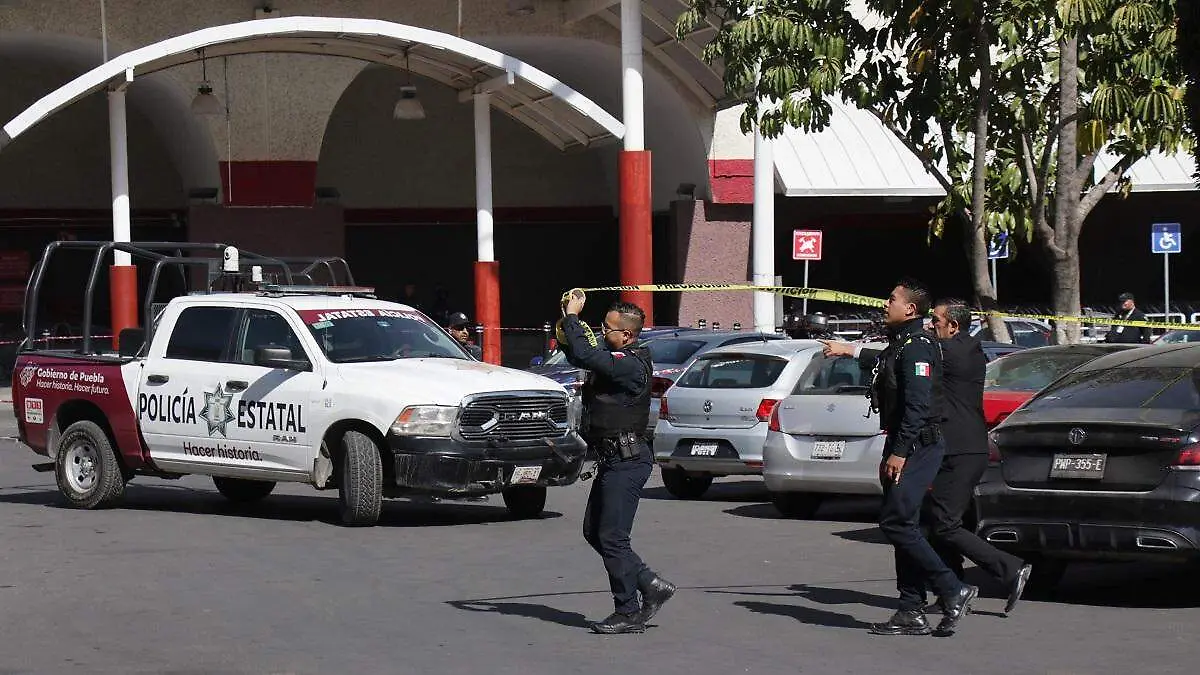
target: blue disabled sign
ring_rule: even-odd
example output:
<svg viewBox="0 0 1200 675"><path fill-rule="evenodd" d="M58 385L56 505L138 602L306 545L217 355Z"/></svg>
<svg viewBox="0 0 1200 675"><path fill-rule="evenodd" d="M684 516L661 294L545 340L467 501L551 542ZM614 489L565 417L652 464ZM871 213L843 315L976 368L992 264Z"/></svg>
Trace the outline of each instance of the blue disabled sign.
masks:
<svg viewBox="0 0 1200 675"><path fill-rule="evenodd" d="M1165 254L1180 253L1182 249L1182 237L1179 223L1156 223L1152 225L1151 245L1153 254Z"/></svg>
<svg viewBox="0 0 1200 675"><path fill-rule="evenodd" d="M990 239L988 247L988 260L1005 259L1009 258L1009 245L1008 234L1005 232L998 232Z"/></svg>

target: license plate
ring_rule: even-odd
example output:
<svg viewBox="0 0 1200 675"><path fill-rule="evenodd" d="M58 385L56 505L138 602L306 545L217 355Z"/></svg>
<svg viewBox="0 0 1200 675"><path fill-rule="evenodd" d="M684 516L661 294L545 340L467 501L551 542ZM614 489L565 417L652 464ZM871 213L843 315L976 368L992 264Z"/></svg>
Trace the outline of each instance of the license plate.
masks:
<svg viewBox="0 0 1200 675"><path fill-rule="evenodd" d="M718 447L718 442L706 442L696 441L692 443L690 455L694 456L709 457L714 457L717 455Z"/></svg>
<svg viewBox="0 0 1200 675"><path fill-rule="evenodd" d="M515 485L535 483L540 476L542 466L520 466L514 468L510 483Z"/></svg>
<svg viewBox="0 0 1200 675"><path fill-rule="evenodd" d="M845 440L838 440L836 441L816 441L811 455L812 459L818 459L837 460L843 457L845 446Z"/></svg>
<svg viewBox="0 0 1200 675"><path fill-rule="evenodd" d="M1096 454L1054 454L1049 476L1051 478L1067 478L1099 480L1103 478L1107 460L1106 454L1094 453Z"/></svg>

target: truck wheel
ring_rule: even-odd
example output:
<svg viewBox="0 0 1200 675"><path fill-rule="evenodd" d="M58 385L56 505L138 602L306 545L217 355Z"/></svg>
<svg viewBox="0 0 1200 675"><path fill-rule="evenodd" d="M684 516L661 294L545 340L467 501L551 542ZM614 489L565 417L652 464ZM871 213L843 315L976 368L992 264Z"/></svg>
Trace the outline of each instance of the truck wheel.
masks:
<svg viewBox="0 0 1200 675"><path fill-rule="evenodd" d="M123 493L125 482L120 465L107 435L96 423L89 421L81 421L70 424L59 440L55 466L56 481L60 491L70 506L87 509L104 508L118 501Z"/></svg>
<svg viewBox="0 0 1200 675"><path fill-rule="evenodd" d="M1065 575L1068 565L1068 561L1054 558L1046 558L1040 555L1033 554L1024 556L1025 562L1032 565L1032 570L1025 591L1027 597L1038 598L1050 598Z"/></svg>
<svg viewBox="0 0 1200 675"><path fill-rule="evenodd" d="M342 438L341 473L339 483L339 498L342 524L349 526L371 526L378 521L382 506L382 463L379 449L372 439L361 432L347 431Z"/></svg>
<svg viewBox="0 0 1200 675"><path fill-rule="evenodd" d="M822 501L822 496L817 494L800 492L775 492L771 494L773 504L780 514L788 518L803 519L810 519L814 517L819 508Z"/></svg>
<svg viewBox="0 0 1200 675"><path fill-rule="evenodd" d="M661 472L662 479L665 487L670 494L679 499L690 500L699 499L709 488L714 480L713 476L708 474L694 475L689 475L682 469L668 469L664 468Z"/></svg>
<svg viewBox="0 0 1200 675"><path fill-rule="evenodd" d="M517 486L505 489L502 493L503 500L511 516L516 519L530 519L539 517L545 507L547 496L547 488L543 486Z"/></svg>
<svg viewBox="0 0 1200 675"><path fill-rule="evenodd" d="M270 481L263 481L222 477L213 477L214 484L219 492L230 501L236 503L249 503L259 501L270 495L277 483Z"/></svg>

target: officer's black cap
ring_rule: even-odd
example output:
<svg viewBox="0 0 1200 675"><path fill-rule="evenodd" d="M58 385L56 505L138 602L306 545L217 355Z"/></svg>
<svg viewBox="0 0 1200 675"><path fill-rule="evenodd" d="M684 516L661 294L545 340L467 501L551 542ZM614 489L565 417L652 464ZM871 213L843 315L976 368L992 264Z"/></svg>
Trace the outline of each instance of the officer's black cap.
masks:
<svg viewBox="0 0 1200 675"><path fill-rule="evenodd" d="M1119 302L1131 301L1135 301L1135 296L1131 293L1126 292L1119 295L1118 298Z"/></svg>
<svg viewBox="0 0 1200 675"><path fill-rule="evenodd" d="M454 312L448 316L446 325L453 328L458 327L464 327L469 325L469 319L463 312Z"/></svg>

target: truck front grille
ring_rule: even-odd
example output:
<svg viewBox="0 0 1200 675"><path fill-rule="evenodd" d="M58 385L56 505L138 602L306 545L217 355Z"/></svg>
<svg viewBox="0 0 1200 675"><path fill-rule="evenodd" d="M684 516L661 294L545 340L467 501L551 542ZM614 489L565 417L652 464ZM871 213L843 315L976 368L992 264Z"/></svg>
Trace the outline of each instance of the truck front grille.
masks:
<svg viewBox="0 0 1200 675"><path fill-rule="evenodd" d="M514 396L495 395L475 398L464 407L459 420L459 433L467 440L494 439L512 441L532 441L563 436L567 432L568 416L568 403L565 397L552 395Z"/></svg>

